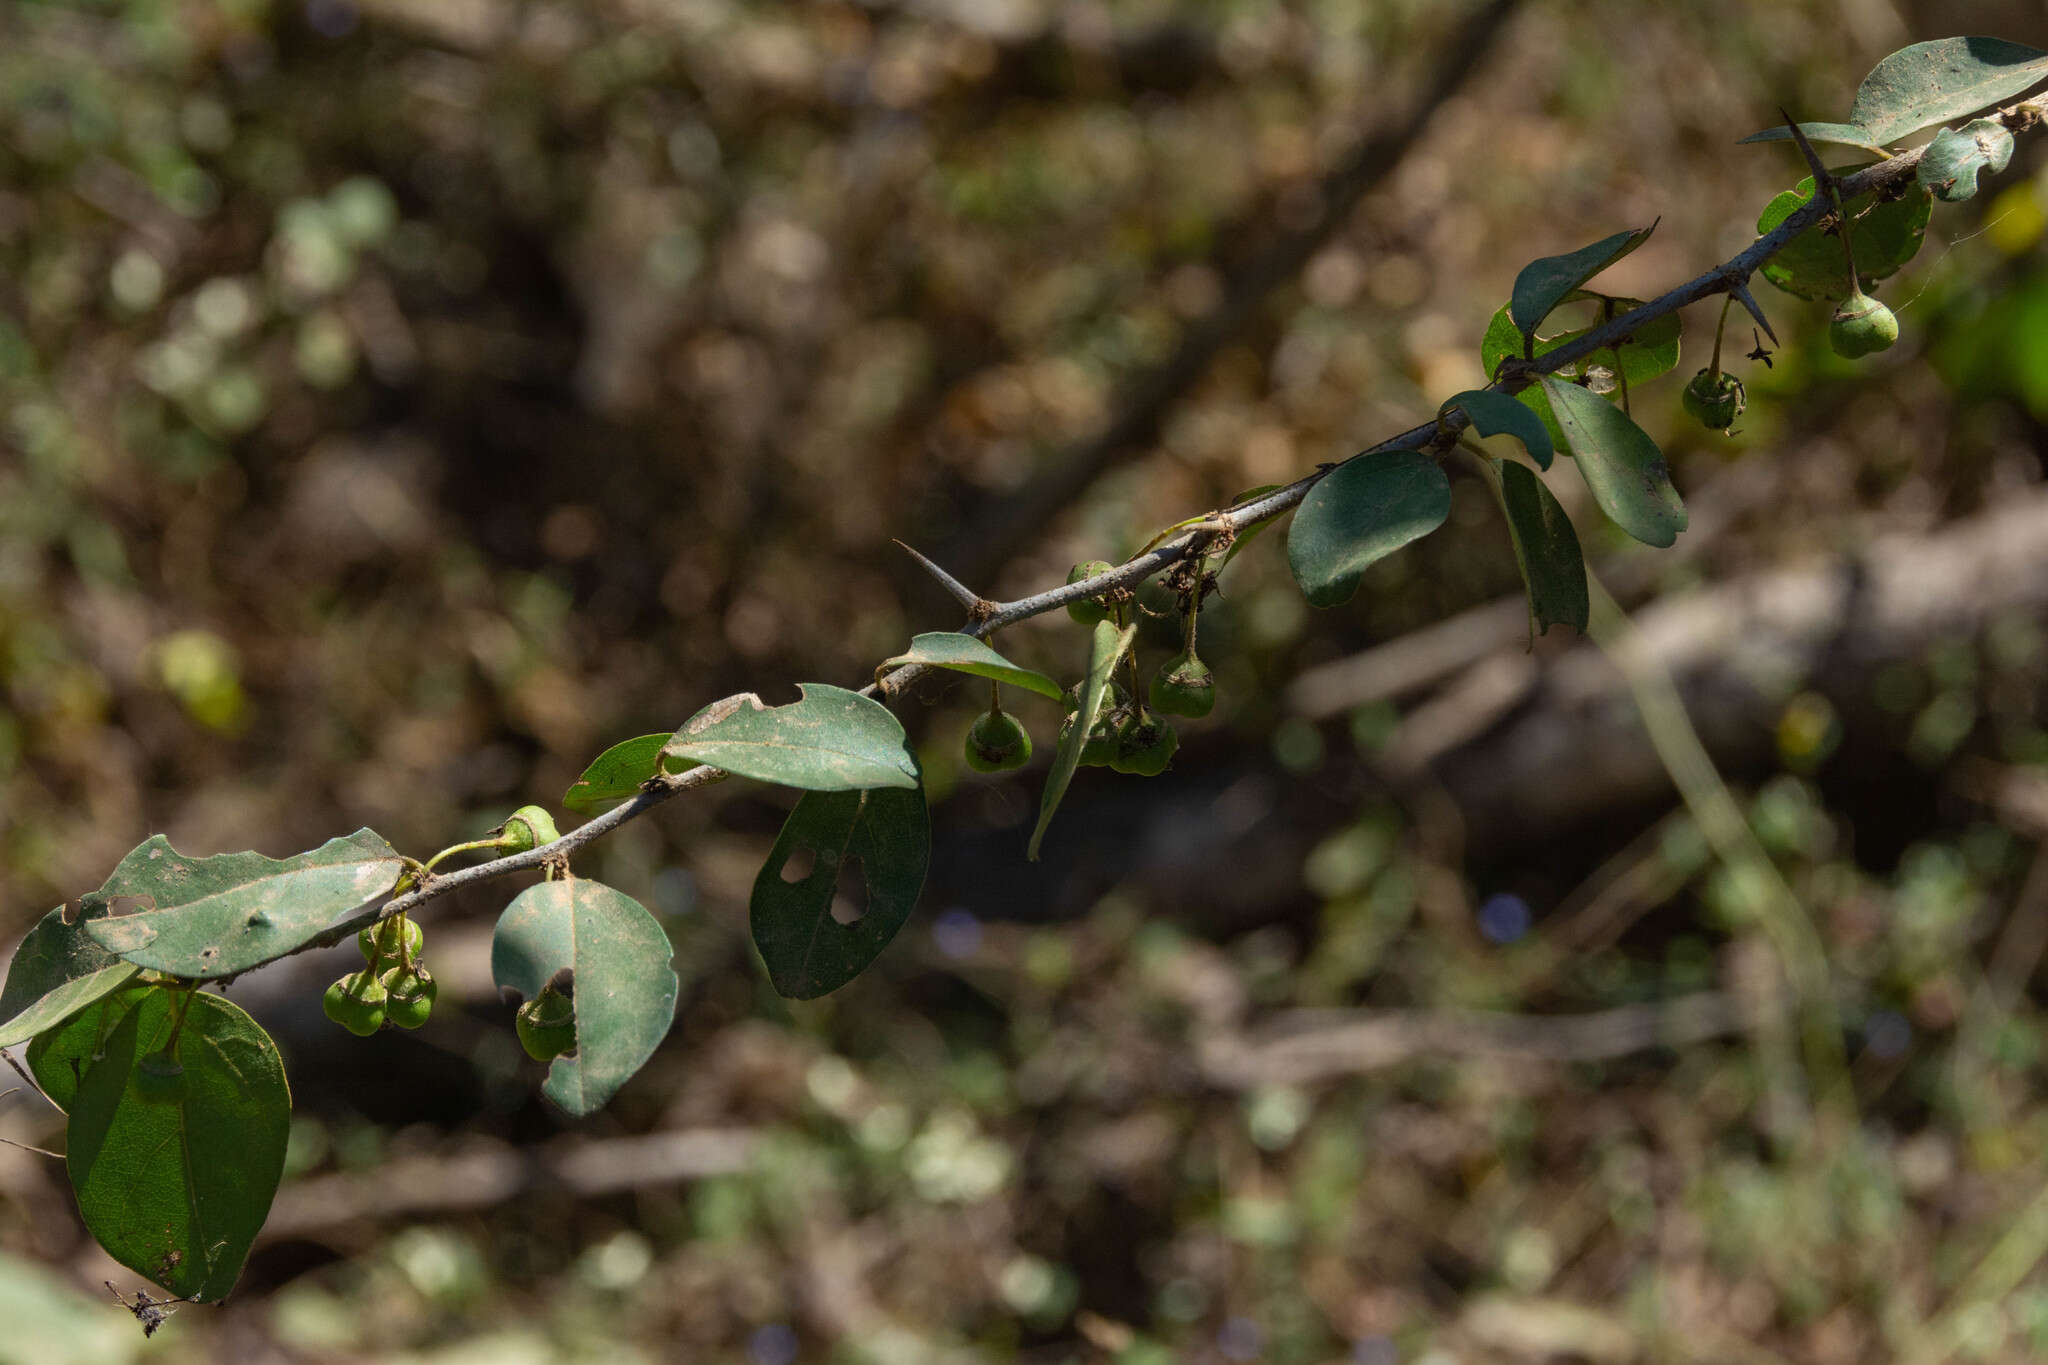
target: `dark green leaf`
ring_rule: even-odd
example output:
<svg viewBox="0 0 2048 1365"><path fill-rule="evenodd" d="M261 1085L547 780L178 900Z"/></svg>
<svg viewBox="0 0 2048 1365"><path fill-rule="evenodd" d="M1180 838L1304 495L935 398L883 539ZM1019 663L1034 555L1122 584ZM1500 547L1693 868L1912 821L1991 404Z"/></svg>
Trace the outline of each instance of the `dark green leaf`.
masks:
<svg viewBox="0 0 2048 1365"><path fill-rule="evenodd" d="M593 760L562 799L565 809L585 814L611 802L628 799L638 794L642 786L660 771L674 774L698 765L691 761L672 758L664 763L661 752L672 737L668 732L636 737L611 746Z"/></svg>
<svg viewBox="0 0 2048 1365"><path fill-rule="evenodd" d="M1112 621L1097 622L1092 629L1089 658L1079 697L1079 706L1070 723L1064 728L1041 797L1040 812L1027 848L1027 859L1037 861L1042 839L1079 765L1081 751L1100 713L1114 667L1132 645L1136 632L1135 624L1119 630Z"/></svg>
<svg viewBox="0 0 2048 1365"><path fill-rule="evenodd" d="M1932 196L1915 184L1898 200L1876 204L1873 192L1845 202L1845 210L1853 222L1852 240L1858 272L1868 281L1888 277L1913 258L1920 248L1931 214ZM1838 237L1823 234L1819 223L1809 226L1762 266L1762 273L1776 286L1801 298L1841 300L1853 293L1842 246ZM1758 220L1758 234L1768 233L1808 201L1815 188L1810 176L1794 190L1781 193L1769 203Z"/></svg>
<svg viewBox="0 0 2048 1365"><path fill-rule="evenodd" d="M1687 514L1670 479L1667 464L1652 439L1616 406L1578 386L1547 375L1541 380L1583 476L1604 512L1627 533L1646 544L1668 548L1687 524Z"/></svg>
<svg viewBox="0 0 2048 1365"><path fill-rule="evenodd" d="M128 1011L159 987L129 985L95 1002L71 1016L58 1027L37 1036L26 1049L25 1058L39 1088L60 1109L68 1111L85 1072L102 1053L105 1041Z"/></svg>
<svg viewBox="0 0 2048 1365"><path fill-rule="evenodd" d="M1481 438L1507 434L1517 438L1541 468L1548 469L1553 461L1554 446L1549 431L1529 406L1500 390L1468 390L1453 396L1441 406L1440 415L1453 407L1462 410L1470 420L1473 429Z"/></svg>
<svg viewBox="0 0 2048 1365"><path fill-rule="evenodd" d="M106 913L104 901L83 907L76 922L67 923L63 907L50 911L23 939L15 951L0 997L0 1047L12 1046L36 1036L125 984L142 969L113 956L90 937L84 926L85 919Z"/></svg>
<svg viewBox="0 0 2048 1365"><path fill-rule="evenodd" d="M930 856L929 822L923 790L878 789L862 792L805 794L791 813L754 884L750 904L751 931L777 991L788 998L811 999L839 988L863 971L895 936L913 910L925 878ZM859 918L843 923L833 914L834 899L849 862L855 865L866 896ZM784 869L801 850L811 856L802 880L788 880Z"/></svg>
<svg viewBox="0 0 2048 1365"><path fill-rule="evenodd" d="M1510 311L1515 324L1523 335L1532 335L1546 316L1590 279L1641 245L1655 229L1655 223L1648 227L1620 232L1576 251L1531 262L1518 275L1511 294Z"/></svg>
<svg viewBox="0 0 2048 1365"><path fill-rule="evenodd" d="M1580 377L1597 368L1618 373L1631 387L1647 383L1676 368L1680 353L1681 322L1677 314L1667 314L1643 325L1616 349L1602 349L1558 369L1563 377ZM1503 305L1491 319L1481 345L1482 366L1491 378L1504 358L1522 355L1523 338ZM1540 386L1530 385L1513 396L1541 420L1555 447L1564 446L1563 435ZM1565 305L1584 303L1604 304L1603 313L1617 317L1643 305L1641 300L1578 291L1564 301ZM1593 323L1536 339L1535 351L1538 358L1580 338L1600 322L1597 312Z"/></svg>
<svg viewBox="0 0 2048 1365"><path fill-rule="evenodd" d="M161 834L130 851L96 895L102 902L121 897L147 898L155 907L148 912L90 920L87 929L99 945L139 966L194 980L208 980L237 974L302 947L341 918L390 892L405 866L399 854L374 832L364 829L288 859L276 860L251 852L196 858L178 854Z"/></svg>
<svg viewBox="0 0 2048 1365"><path fill-rule="evenodd" d="M1885 57L1859 85L1849 122L1865 130L1873 141L1886 144L1924 127L1981 111L2048 79L2048 52L1991 37L1953 37L1915 44Z"/></svg>
<svg viewBox="0 0 2048 1365"><path fill-rule="evenodd" d="M1958 130L1942 129L1927 146L1915 170L1919 185L1944 202L1960 202L1976 194L1979 172L1998 173L2009 164L2014 148L2013 134L1995 119L1977 119Z"/></svg>
<svg viewBox="0 0 2048 1365"><path fill-rule="evenodd" d="M493 937L491 959L494 982L532 1000L560 968L572 968L577 1049L554 1059L542 1092L571 1115L581 1117L601 1108L648 1059L665 1036L672 1022L679 984L671 965L672 946L658 923L637 901L601 883L564 877L531 887L514 899L500 917Z"/></svg>
<svg viewBox="0 0 2048 1365"><path fill-rule="evenodd" d="M220 1301L233 1287L265 1218L282 1174L291 1116L291 1098L277 1049L268 1035L237 1007L215 995L193 994L178 1036L177 1057L184 1067L183 1095L171 1101L137 1094L135 1065L168 1042L179 993L156 990L124 1016L79 1084L68 1128L67 1166L83 1220L98 1242L119 1262L176 1295L202 1302Z"/></svg>
<svg viewBox="0 0 2048 1365"><path fill-rule="evenodd" d="M1063 695L1059 684L1043 674L1013 664L984 642L969 635L946 632L933 632L915 635L907 652L884 661L877 669L877 681L889 669L914 664L942 668L991 679L1027 690L1057 701Z"/></svg>
<svg viewBox="0 0 2048 1365"><path fill-rule="evenodd" d="M1578 538L1566 513L1535 473L1520 463L1503 463L1501 495L1518 563L1525 581L1534 629L1539 635L1556 623L1570 624L1583 633L1587 628L1589 609L1587 578Z"/></svg>
<svg viewBox="0 0 2048 1365"><path fill-rule="evenodd" d="M1799 123L1799 129L1811 143L1825 143L1850 146L1870 153L1880 158L1888 158L1891 154L1883 145L1872 140L1865 130L1854 124L1816 123ZM1742 138L1738 141L1744 144L1794 140L1788 127L1782 124Z"/></svg>
<svg viewBox="0 0 2048 1365"><path fill-rule="evenodd" d="M771 708L753 694L739 694L708 706L678 729L665 746L664 754L708 764L733 774L808 790L835 791L888 787L911 788L918 785L918 767L899 722L882 704L845 689L816 683L799 685L801 701Z"/></svg>
<svg viewBox="0 0 2048 1365"><path fill-rule="evenodd" d="M1441 526L1451 511L1449 481L1435 461L1415 450L1394 450L1360 456L1336 468L1314 486L1296 512L1288 533L1288 558L1296 581L1312 606L1337 606L1351 598L1364 571L1383 557Z"/></svg>

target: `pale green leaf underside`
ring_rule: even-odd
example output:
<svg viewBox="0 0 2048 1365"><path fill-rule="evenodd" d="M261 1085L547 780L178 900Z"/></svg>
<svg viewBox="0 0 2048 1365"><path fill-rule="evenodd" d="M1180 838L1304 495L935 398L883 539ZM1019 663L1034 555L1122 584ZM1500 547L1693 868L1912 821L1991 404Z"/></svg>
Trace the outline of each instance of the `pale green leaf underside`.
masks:
<svg viewBox="0 0 2048 1365"><path fill-rule="evenodd" d="M1079 765L1080 756L1089 733L1101 713L1103 701L1110 684L1112 672L1135 638L1136 624L1119 629L1112 621L1097 622L1092 629L1088 664L1079 695L1079 705L1072 721L1063 731L1041 797L1040 811L1027 848L1027 859L1037 861L1041 842Z"/></svg>
<svg viewBox="0 0 2048 1365"><path fill-rule="evenodd" d="M750 900L750 929L777 991L788 998L811 999L837 989L861 973L893 939L913 910L925 880L931 849L928 815L923 790L876 789L864 792L806 793L789 816L756 879ZM840 923L832 914L833 901L851 860L865 889L864 913L851 923ZM801 881L784 880L784 867L800 849L812 853L810 868Z"/></svg>
<svg viewBox="0 0 2048 1365"><path fill-rule="evenodd" d="M1872 140L1867 131L1853 124L1815 122L1798 124L1799 129L1811 143L1844 145L1868 152L1881 159L1888 158L1891 154L1885 146ZM1746 144L1793 140L1789 127L1782 124L1739 139L1740 144Z"/></svg>
<svg viewBox="0 0 2048 1365"><path fill-rule="evenodd" d="M663 751L666 755L707 764L739 776L810 790L835 791L891 787L910 788L918 785L918 767L899 722L882 704L842 688L816 683L799 685L800 701L770 708L752 693L729 697L702 710L673 734Z"/></svg>
<svg viewBox="0 0 2048 1365"><path fill-rule="evenodd" d="M1351 598L1365 570L1385 556L1440 527L1449 515L1451 498L1448 480L1435 461L1415 450L1395 450L1360 456L1334 469L1314 486L1298 509L1288 531L1288 560L1298 585L1313 607L1333 607Z"/></svg>
<svg viewBox="0 0 2048 1365"><path fill-rule="evenodd" d="M580 777L565 793L562 805L571 812L588 813L607 803L631 798L660 771L673 774L698 765L691 761L679 759L662 760L663 750L671 738L671 733L662 732L629 739L609 747L588 765Z"/></svg>
<svg viewBox="0 0 2048 1365"><path fill-rule="evenodd" d="M1662 548L1671 546L1687 523L1687 514L1670 479L1667 464L1652 439L1616 406L1578 386L1546 374L1541 381L1582 474L1603 511L1626 532L1641 542Z"/></svg>
<svg viewBox="0 0 2048 1365"><path fill-rule="evenodd" d="M63 1022L68 1017L119 988L142 970L110 954L86 933L85 918L106 913L104 904L85 907L77 921L66 923L62 906L46 914L19 944L10 964L4 989L0 989L0 1048L21 1043Z"/></svg>
<svg viewBox="0 0 2048 1365"><path fill-rule="evenodd" d="M2014 150L2014 135L1995 119L1977 119L1958 130L1943 129L1931 140L1916 168L1916 179L1925 190L1947 203L1970 199L1977 191L1979 174L1986 171L1996 174L2008 165Z"/></svg>
<svg viewBox="0 0 2048 1365"><path fill-rule="evenodd" d="M930 632L914 636L909 651L884 661L875 672L878 682L886 671L907 665L922 665L956 671L1012 685L1056 701L1061 699L1064 691L1057 682L1043 674L1014 664L981 640L965 634L948 632Z"/></svg>
<svg viewBox="0 0 2048 1365"><path fill-rule="evenodd" d="M2021 93L2048 78L2048 52L1996 38L1965 35L1915 44L1885 57L1860 84L1851 111L1849 123L1864 129L1875 142L1888 143L1927 126L1978 112Z"/></svg>

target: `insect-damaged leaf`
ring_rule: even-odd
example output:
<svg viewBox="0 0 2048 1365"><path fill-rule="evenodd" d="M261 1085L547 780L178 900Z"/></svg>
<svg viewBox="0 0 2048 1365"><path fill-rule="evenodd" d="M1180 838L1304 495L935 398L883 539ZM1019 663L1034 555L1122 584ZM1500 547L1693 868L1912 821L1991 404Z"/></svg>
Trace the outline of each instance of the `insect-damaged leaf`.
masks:
<svg viewBox="0 0 2048 1365"><path fill-rule="evenodd" d="M93 899L103 904L121 897L147 898L155 907L145 913L89 919L86 928L99 945L137 965L195 981L235 975L300 948L347 914L390 892L404 868L403 858L378 835L367 828L281 861L250 852L196 858L178 854L161 834L130 851Z"/></svg>
<svg viewBox="0 0 2048 1365"><path fill-rule="evenodd" d="M1531 262L1517 275L1509 306L1512 320L1523 335L1532 336L1545 317L1583 284L1640 246L1655 230L1655 223L1647 227L1620 232L1576 251Z"/></svg>
<svg viewBox="0 0 2048 1365"><path fill-rule="evenodd" d="M564 795L563 806L569 810L584 814L612 801L628 799L638 794L643 784L655 777L658 771L674 774L698 765L692 761L675 758L663 759L663 750L671 738L669 733L663 732L629 739L609 747L589 764L579 778Z"/></svg>
<svg viewBox="0 0 2048 1365"><path fill-rule="evenodd" d="M1995 175L2009 164L2014 148L2013 134L1995 119L1976 119L1959 130L1942 129L1927 146L1915 170L1919 185L1944 202L1960 202L1976 194L1979 173L1988 170Z"/></svg>
<svg viewBox="0 0 2048 1365"><path fill-rule="evenodd" d="M130 981L141 969L114 956L90 937L85 928L85 917L105 914L104 902L85 907L76 920L67 923L63 906L50 912L22 939L11 961L4 989L0 989L0 1047L16 1045L49 1029Z"/></svg>
<svg viewBox="0 0 2048 1365"><path fill-rule="evenodd" d="M269 1036L239 1008L215 995L191 994L178 1035L176 1058L183 1071L174 1096L138 1087L139 1066L168 1042L182 993L155 989L124 1014L78 1083L67 1132L67 1166L83 1220L113 1258L177 1296L217 1302L231 1290L268 1211L282 1174L291 1116L291 1099L279 1053Z"/></svg>
<svg viewBox="0 0 2048 1365"><path fill-rule="evenodd" d="M1470 420L1473 430L1482 437L1506 434L1516 437L1540 467L1547 470L1553 461L1554 447L1549 431L1535 412L1515 397L1497 390L1483 389L1462 392L1447 400L1440 408L1440 414L1453 408L1463 411Z"/></svg>
<svg viewBox="0 0 2048 1365"><path fill-rule="evenodd" d="M1876 204L1874 191L1844 202L1844 210L1853 224L1851 239L1858 273L1869 281L1888 277L1913 258L1920 248L1931 214L1932 198L1917 184L1907 187L1901 199ZM1820 222L1806 228L1760 268L1773 285L1804 299L1843 300L1853 292L1842 245L1838 237L1823 233ZM1795 190L1782 192L1768 204L1757 222L1759 235L1768 233L1806 203L1815 191L1812 177L1806 177Z"/></svg>
<svg viewBox="0 0 2048 1365"><path fill-rule="evenodd" d="M1534 630L1540 635L1553 624L1564 623L1584 632L1588 624L1589 598L1586 574L1580 545L1568 516L1537 475L1520 463L1503 463L1501 497L1518 563L1525 582Z"/></svg>
<svg viewBox="0 0 2048 1365"><path fill-rule="evenodd" d="M945 632L932 632L915 635L908 651L883 662L876 671L878 682L887 670L907 665L918 664L951 670L1010 684L1057 701L1062 698L1062 689L1054 680L1041 673L1014 664L981 640L965 634Z"/></svg>
<svg viewBox="0 0 2048 1365"><path fill-rule="evenodd" d="M798 801L755 881L750 902L750 929L777 991L788 998L811 999L839 988L863 971L895 936L913 910L926 876L930 852L929 822L923 790L877 789L863 792L808 793ZM833 903L851 862L866 896L859 917L843 924L833 913ZM788 880L787 868L800 851L809 853L809 866L800 880Z"/></svg>
<svg viewBox="0 0 2048 1365"><path fill-rule="evenodd" d="M1295 514L1288 533L1288 558L1296 581L1313 607L1333 607L1351 598L1365 569L1385 556L1441 526L1450 513L1451 498L1448 480L1438 465L1426 455L1413 450L1394 450L1359 456L1330 472L1311 490Z"/></svg>
<svg viewBox="0 0 2048 1365"><path fill-rule="evenodd" d="M1603 511L1628 534L1645 543L1662 548L1671 546L1687 523L1687 514L1669 476L1668 466L1653 440L1616 406L1578 386L1547 375L1541 380L1583 476Z"/></svg>
<svg viewBox="0 0 2048 1365"><path fill-rule="evenodd" d="M1852 106L1850 123L1863 129L1877 144L1889 143L1921 128L1983 110L2048 79L2048 52L1992 37L1949 37L1916 44L1884 57L1861 83Z"/></svg>
<svg viewBox="0 0 2048 1365"><path fill-rule="evenodd" d="M1108 620L1093 625L1087 670L1081 685L1078 708L1063 730L1041 797L1040 813L1027 847L1027 859L1037 861L1042 839L1079 765L1081 752L1101 711L1114 668L1135 639L1136 624L1120 629Z"/></svg>
<svg viewBox="0 0 2048 1365"><path fill-rule="evenodd" d="M708 706L678 729L662 751L669 756L694 760L737 775L809 790L838 791L886 787L911 788L918 785L918 767L899 721L878 702L833 685L800 684L801 701L771 708L753 694L739 694Z"/></svg>
<svg viewBox="0 0 2048 1365"><path fill-rule="evenodd" d="M500 917L492 940L491 963L494 982L532 1000L561 968L571 968L577 1047L552 1061L542 1094L578 1118L599 1109L645 1063L665 1036L672 1022L679 984L671 965L672 946L658 923L637 901L599 882L564 877L531 887L514 899Z"/></svg>

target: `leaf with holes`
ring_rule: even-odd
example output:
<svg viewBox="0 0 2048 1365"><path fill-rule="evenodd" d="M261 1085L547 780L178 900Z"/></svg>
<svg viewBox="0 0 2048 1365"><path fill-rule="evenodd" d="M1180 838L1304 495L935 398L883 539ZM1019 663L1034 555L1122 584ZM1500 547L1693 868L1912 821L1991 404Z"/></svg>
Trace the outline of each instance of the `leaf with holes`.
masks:
<svg viewBox="0 0 2048 1365"><path fill-rule="evenodd" d="M1604 348L1556 370L1561 377L1583 377L1598 367L1633 387L1653 380L1676 368L1680 354L1681 321L1675 313L1646 322L1616 348ZM1579 339L1607 316L1621 316L1643 305L1641 300L1577 291L1559 305L1594 304L1598 309L1591 322L1552 335L1536 337L1535 351L1538 358ZM1522 355L1522 338L1504 304L1493 316L1481 342L1481 360L1486 373L1493 377L1504 358ZM1555 448L1564 446L1564 439L1540 385L1529 385L1512 397L1539 417ZM1538 463L1548 468L1548 461L1538 457Z"/></svg>
<svg viewBox="0 0 2048 1365"><path fill-rule="evenodd" d="M1845 211L1853 224L1851 240L1858 272L1866 281L1888 277L1910 261L1920 248L1931 216L1932 197L1917 184L1908 187L1902 198L1878 204L1872 192L1844 202ZM1820 222L1803 230L1760 269L1768 280L1780 289L1809 300L1843 300L1852 292L1844 251L1838 236L1823 234ZM1759 235L1770 232L1812 197L1815 182L1808 176L1794 190L1782 192L1768 204L1757 222Z"/></svg>
<svg viewBox="0 0 2048 1365"><path fill-rule="evenodd" d="M728 697L703 709L676 731L662 751L667 755L711 765L733 774L808 790L829 791L917 787L919 770L899 721L880 703L836 686L800 683L800 701L771 708L752 693Z"/></svg>
<svg viewBox="0 0 2048 1365"><path fill-rule="evenodd" d="M1512 291L1509 308L1514 324L1525 337L1531 337L1548 314L1593 277L1638 248L1655 230L1655 223L1647 227L1620 232L1579 250L1531 262L1519 272Z"/></svg>
<svg viewBox="0 0 2048 1365"><path fill-rule="evenodd" d="M672 946L659 924L639 902L599 882L565 877L530 887L511 902L499 919L492 941L491 963L494 982L530 1000L564 967L573 971L572 997L576 1028L576 1049L553 1059L542 1093L573 1116L582 1117L602 1107L656 1050L672 1023L679 984L671 964Z"/></svg>
<svg viewBox="0 0 2048 1365"><path fill-rule="evenodd" d="M1092 629L1087 670L1080 688L1078 706L1061 733L1055 756L1041 795L1041 809L1027 848L1027 860L1037 861L1041 842L1079 765L1082 750L1101 712L1114 668L1131 646L1137 630L1135 623L1120 630L1108 620L1097 622Z"/></svg>
<svg viewBox="0 0 2048 1365"><path fill-rule="evenodd" d="M1810 122L1797 125L1810 143L1844 145L1868 152L1881 159L1892 155L1886 147L1871 138L1865 130L1853 124ZM1790 129L1784 124L1738 139L1739 145L1793 140Z"/></svg>
<svg viewBox="0 0 2048 1365"><path fill-rule="evenodd" d="M1911 45L1884 58L1860 84L1851 109L1850 123L1863 129L1876 143L1889 143L1922 128L1981 111L2048 79L2048 52L1999 39L1984 37L1952 37Z"/></svg>
<svg viewBox="0 0 2048 1365"><path fill-rule="evenodd" d="M878 956L908 919L922 889L930 857L929 822L923 790L877 789L863 792L805 794L789 816L754 885L750 902L750 929L776 990L785 997L811 1000L850 982ZM865 899L859 916L843 923L832 911L839 886L850 876L858 879Z"/></svg>
<svg viewBox="0 0 2048 1365"><path fill-rule="evenodd" d="M0 1048L21 1043L53 1027L130 981L141 969L114 956L90 937L84 925L87 918L106 913L105 902L81 908L77 917L67 921L65 907L47 913L17 946L0 993Z"/></svg>
<svg viewBox="0 0 2048 1365"><path fill-rule="evenodd" d="M158 987L130 985L96 1001L70 1016L60 1025L37 1036L25 1050L25 1059L40 1090L60 1109L69 1112L81 1080L91 1064L103 1054L105 1041L127 1013Z"/></svg>
<svg viewBox="0 0 2048 1365"><path fill-rule="evenodd" d="M1418 451L1394 450L1359 456L1333 470L1315 485L1297 510L1288 533L1289 562L1297 583L1313 607L1333 607L1351 598L1364 571L1383 557L1440 527L1449 515L1451 498L1448 480L1437 463Z"/></svg>
<svg viewBox="0 0 2048 1365"><path fill-rule="evenodd" d="M1465 412L1473 429L1481 438L1504 434L1517 438L1541 468L1548 470L1554 457L1554 445L1548 429L1529 406L1500 390L1468 390L1455 395L1440 406L1439 417L1453 408Z"/></svg>
<svg viewBox="0 0 2048 1365"><path fill-rule="evenodd" d="M1922 187L1944 202L1960 202L1975 195L1979 174L1987 170L1995 175L2009 164L2014 148L2013 134L1995 119L1977 119L1958 130L1942 129L1926 148L1916 168L1916 178Z"/></svg>
<svg viewBox="0 0 2048 1365"><path fill-rule="evenodd" d="M89 903L132 897L149 900L154 908L142 913L91 919L87 930L102 947L136 965L192 980L209 980L237 974L299 949L342 918L391 891L405 866L402 857L374 832L365 829L280 861L252 852L196 858L178 854L163 835L156 835L129 853Z"/></svg>
<svg viewBox="0 0 2048 1365"><path fill-rule="evenodd" d="M1534 631L1540 634L1556 623L1570 624L1583 633L1587 628L1589 609L1588 583L1581 549L1574 528L1562 507L1535 473L1520 463L1506 462L1501 467L1500 498L1509 524L1514 550L1525 584Z"/></svg>
<svg viewBox="0 0 2048 1365"><path fill-rule="evenodd" d="M1054 680L1041 673L1014 664L981 640L965 634L945 632L930 632L914 636L909 651L884 661L875 671L878 684L887 670L909 665L920 665L951 670L1008 684L1059 701L1063 690Z"/></svg>
<svg viewBox="0 0 2048 1365"><path fill-rule="evenodd" d="M1652 439L1619 408L1582 388L1547 375L1541 380L1582 474L1603 511L1627 533L1646 544L1668 548L1687 524L1687 514L1670 479L1667 463Z"/></svg>
<svg viewBox="0 0 2048 1365"><path fill-rule="evenodd" d="M663 759L663 750L671 738L670 733L662 732L625 740L608 748L591 762L563 798L564 808L585 814L612 802L632 798L659 772L674 774L698 765L692 761L674 758Z"/></svg>
<svg viewBox="0 0 2048 1365"><path fill-rule="evenodd" d="M68 1127L66 1164L82 1217L95 1238L117 1261L180 1297L216 1303L230 1292L268 1212L282 1174L291 1118L291 1096L276 1045L240 1008L215 995L192 993L178 1029L175 1056L182 1071L174 1094L151 1089L144 1068L167 1046L183 993L154 989L119 1021L78 1085Z"/></svg>

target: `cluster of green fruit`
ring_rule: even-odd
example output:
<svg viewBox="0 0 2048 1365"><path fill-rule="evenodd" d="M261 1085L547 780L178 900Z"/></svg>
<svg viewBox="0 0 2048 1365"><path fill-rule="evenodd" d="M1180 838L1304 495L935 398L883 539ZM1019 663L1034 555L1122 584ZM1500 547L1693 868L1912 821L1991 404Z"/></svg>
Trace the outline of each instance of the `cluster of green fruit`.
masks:
<svg viewBox="0 0 2048 1365"><path fill-rule="evenodd" d="M402 914L390 917L358 933L357 943L368 964L363 969L334 981L323 996L323 1007L329 1018L357 1036L367 1036L386 1026L412 1030L426 1023L439 987L419 956L425 938L419 925Z"/></svg>
<svg viewBox="0 0 2048 1365"><path fill-rule="evenodd" d="M1888 349L1899 339L1900 329L1896 316L1887 306L1863 292L1860 285L1852 282L1850 294L1831 316L1828 336L1831 349L1842 358L1856 359ZM1746 392L1740 378L1719 369L1721 336L1717 330L1713 364L1698 371L1682 393L1683 410L1711 430L1727 431L1746 408Z"/></svg>

